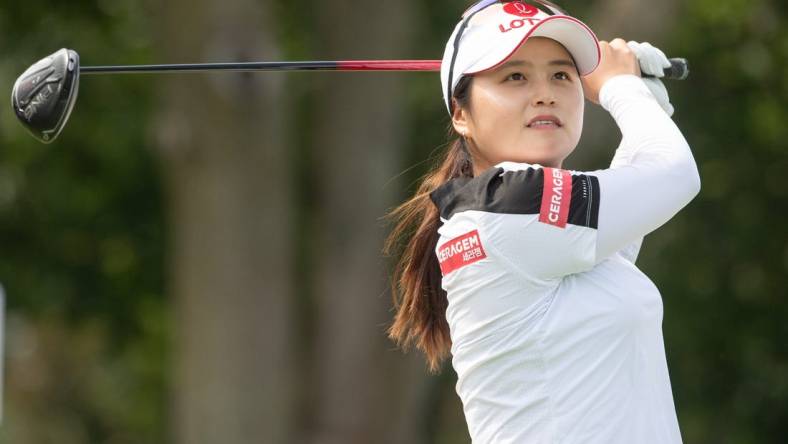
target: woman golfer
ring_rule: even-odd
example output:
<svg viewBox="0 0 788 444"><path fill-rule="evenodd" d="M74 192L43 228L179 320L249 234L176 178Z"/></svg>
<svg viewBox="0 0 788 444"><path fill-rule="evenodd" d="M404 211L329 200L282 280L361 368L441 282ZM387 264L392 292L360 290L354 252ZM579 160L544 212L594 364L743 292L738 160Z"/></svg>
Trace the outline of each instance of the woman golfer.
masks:
<svg viewBox="0 0 788 444"><path fill-rule="evenodd" d="M624 40L599 41L585 23L566 15L552 3L481 1L466 12L447 43L441 69L442 90L456 138L439 165L426 176L415 196L390 213L399 220L386 245L387 252L400 243L405 247L392 281L397 312L389 336L406 349L412 343L425 353L433 372L450 353L467 425L474 443L672 444L681 442L661 332L663 309L660 292L634 263L644 236L667 222L700 191L700 179L690 148L670 116L669 103L660 104L640 74L640 65L631 47ZM608 169L585 172L562 170L562 163L576 147L583 127L584 97L611 113L623 136Z"/></svg>

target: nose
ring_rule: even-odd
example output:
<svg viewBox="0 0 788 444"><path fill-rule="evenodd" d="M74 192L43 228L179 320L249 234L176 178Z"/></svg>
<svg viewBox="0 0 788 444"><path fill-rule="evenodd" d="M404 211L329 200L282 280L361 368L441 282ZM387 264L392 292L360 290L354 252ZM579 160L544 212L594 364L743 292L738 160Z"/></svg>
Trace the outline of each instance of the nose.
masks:
<svg viewBox="0 0 788 444"><path fill-rule="evenodd" d="M532 100L533 105L551 105L551 106L555 104L555 95L553 89L549 84L549 82L538 82L538 84L534 86L534 90Z"/></svg>
<svg viewBox="0 0 788 444"><path fill-rule="evenodd" d="M543 105L547 104L549 105L553 105L555 104L555 100L551 98L544 98L546 99L541 99L537 100L535 104L538 105Z"/></svg>

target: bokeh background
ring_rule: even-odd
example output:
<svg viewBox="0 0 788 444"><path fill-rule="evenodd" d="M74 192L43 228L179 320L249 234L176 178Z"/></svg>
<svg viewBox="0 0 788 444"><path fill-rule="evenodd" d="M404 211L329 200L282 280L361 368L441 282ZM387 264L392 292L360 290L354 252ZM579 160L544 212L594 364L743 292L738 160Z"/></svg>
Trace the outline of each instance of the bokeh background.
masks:
<svg viewBox="0 0 788 444"><path fill-rule="evenodd" d="M470 442L454 384L457 378L448 362L440 376L430 376L420 354L398 352L383 334L392 314L387 278L393 259L382 254L386 212L407 197L446 144L448 117L442 104L438 73L239 73L82 76L78 103L61 137L51 145L38 144L16 121L9 104L0 108L0 279L7 293L3 414L0 443L292 443L325 444L386 443L445 444ZM784 443L788 434L788 42L786 2L777 0L566 0L559 3L591 26L600 39L647 40L672 57L687 57L692 71L688 80L667 82L677 123L693 148L702 179L702 192L673 220L646 238L638 263L663 292L664 336L676 407L685 443ZM468 2L443 0L398 0L394 2L249 0L10 0L0 3L0 89L10 93L14 80L32 63L64 46L79 51L83 65L213 61L369 59L440 59L446 40ZM586 101L586 124L580 145L564 167L581 170L606 167L621 136L607 112Z"/></svg>

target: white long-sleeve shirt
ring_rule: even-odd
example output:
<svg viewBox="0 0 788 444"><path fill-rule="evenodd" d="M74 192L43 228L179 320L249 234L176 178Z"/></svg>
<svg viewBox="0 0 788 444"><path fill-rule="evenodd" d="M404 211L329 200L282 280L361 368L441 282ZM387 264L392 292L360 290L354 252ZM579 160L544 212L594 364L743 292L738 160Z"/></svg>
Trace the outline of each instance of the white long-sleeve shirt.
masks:
<svg viewBox="0 0 788 444"><path fill-rule="evenodd" d="M623 135L610 168L588 172L569 171L521 163L503 162L472 178L453 179L430 194L439 211L442 223L435 252L441 265L443 287L448 297L447 317L452 341L452 364L458 376L456 391L461 399L469 431L474 444L681 444L661 331L663 308L659 289L634 265L643 237L669 220L699 192L700 182L696 165L685 138L639 77L621 74L608 80L600 90L600 104L611 113Z"/></svg>

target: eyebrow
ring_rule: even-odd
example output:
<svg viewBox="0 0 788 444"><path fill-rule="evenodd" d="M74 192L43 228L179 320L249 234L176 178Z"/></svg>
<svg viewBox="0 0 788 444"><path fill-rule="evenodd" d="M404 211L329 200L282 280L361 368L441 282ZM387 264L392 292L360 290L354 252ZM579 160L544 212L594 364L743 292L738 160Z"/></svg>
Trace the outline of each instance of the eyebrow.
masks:
<svg viewBox="0 0 788 444"><path fill-rule="evenodd" d="M521 65L530 66L534 66L531 62L523 60L512 60L503 64L499 69L504 69L511 66L523 66ZM558 60L553 60L547 63L550 66L561 66L576 67L572 61L564 59L560 59Z"/></svg>

